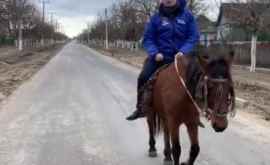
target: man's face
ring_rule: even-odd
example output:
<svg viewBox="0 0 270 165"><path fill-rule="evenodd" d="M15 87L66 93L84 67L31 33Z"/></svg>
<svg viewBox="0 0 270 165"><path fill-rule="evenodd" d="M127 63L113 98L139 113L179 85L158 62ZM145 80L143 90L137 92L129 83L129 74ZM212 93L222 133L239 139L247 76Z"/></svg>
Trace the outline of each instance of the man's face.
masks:
<svg viewBox="0 0 270 165"><path fill-rule="evenodd" d="M171 7L176 5L177 1L178 0L161 0L161 3L166 7Z"/></svg>

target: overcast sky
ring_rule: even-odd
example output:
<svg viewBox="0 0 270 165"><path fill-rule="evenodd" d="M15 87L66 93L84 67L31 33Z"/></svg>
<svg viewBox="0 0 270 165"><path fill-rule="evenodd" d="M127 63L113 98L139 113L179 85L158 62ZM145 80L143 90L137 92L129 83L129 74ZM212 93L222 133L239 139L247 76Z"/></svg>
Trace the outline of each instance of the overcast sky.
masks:
<svg viewBox="0 0 270 165"><path fill-rule="evenodd" d="M46 6L47 15L47 19L51 18L48 14L52 12L55 13L54 16L61 24L62 26L62 31L70 37L73 37L79 34L82 30L82 29L86 28L87 22L93 22L98 12L104 11L105 8L110 6L113 3L120 0L48 0L50 1ZM207 0L207 1L211 7L210 13L209 11L209 16L213 19L214 19L217 12L216 5L214 5L215 0ZM38 2L41 0L33 0L41 9L41 3Z"/></svg>

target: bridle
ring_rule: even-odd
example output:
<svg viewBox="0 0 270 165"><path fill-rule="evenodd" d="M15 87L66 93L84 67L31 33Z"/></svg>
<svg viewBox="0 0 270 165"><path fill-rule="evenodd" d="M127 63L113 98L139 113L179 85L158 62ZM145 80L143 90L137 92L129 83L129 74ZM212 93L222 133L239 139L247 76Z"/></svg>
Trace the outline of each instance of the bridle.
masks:
<svg viewBox="0 0 270 165"><path fill-rule="evenodd" d="M217 79L213 78L209 78L208 76L204 76L203 85L204 89L203 94L204 92L204 112L206 113L205 115L209 114L213 115L217 117L226 117L230 112L231 117L235 117L236 113L235 104L235 94L232 80L230 79L225 79L221 78ZM218 109L224 100L222 100L222 98L225 98L224 95L226 94L223 87L222 87L224 84L229 86L229 98L227 98L229 102L230 110L227 112L222 112L211 109L208 105L208 93L209 95L208 85L209 81L211 83L217 84L217 89L215 93L215 98L217 99L221 98L220 100L218 100L217 104L214 105L214 109Z"/></svg>
<svg viewBox="0 0 270 165"><path fill-rule="evenodd" d="M180 73L178 66L178 56L175 56L175 60L174 65L175 63L175 68L177 75L177 76L184 88L187 93L193 104L196 108L198 112L203 113L206 118L209 114L218 117L226 117L230 112L231 116L231 117L235 117L236 113L235 106L235 94L232 81L231 79L219 79L209 78L209 77L205 75L203 78L204 78L203 82L204 92L204 110L201 110L201 109L191 94L187 87L185 82ZM230 87L230 94L228 99L230 99L229 101L230 111L226 112L227 113L222 113L218 111L212 110L214 109L209 108L208 101L208 92L209 94L208 87L208 83L211 82L219 85L219 86L216 93L216 97L219 97L224 95L225 94L224 90L222 86L224 84L228 84ZM224 101L225 100L221 100L218 104L214 105L221 105L222 101Z"/></svg>

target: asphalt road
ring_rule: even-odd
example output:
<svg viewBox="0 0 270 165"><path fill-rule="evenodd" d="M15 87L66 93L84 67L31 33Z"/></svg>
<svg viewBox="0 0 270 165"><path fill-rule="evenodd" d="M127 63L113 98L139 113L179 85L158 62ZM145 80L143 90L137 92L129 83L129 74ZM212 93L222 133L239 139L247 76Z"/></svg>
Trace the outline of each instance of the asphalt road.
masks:
<svg viewBox="0 0 270 165"><path fill-rule="evenodd" d="M132 67L100 54L82 45L72 42L64 47L62 51L54 58L37 74L33 78L18 89L2 106L0 113L0 165L126 165L161 165L163 157L162 152L162 138L159 138L159 157L154 159L147 158L148 140L147 130L144 119L134 122L128 122L124 119L134 108L135 101L136 78L138 74L138 70ZM270 165L270 130L263 127L239 115L238 117L230 121L230 126L224 134L216 134L207 124L208 128L200 130L201 153L197 162L198 165ZM189 143L184 128L181 132L181 141L183 148L182 160L186 160L189 147Z"/></svg>

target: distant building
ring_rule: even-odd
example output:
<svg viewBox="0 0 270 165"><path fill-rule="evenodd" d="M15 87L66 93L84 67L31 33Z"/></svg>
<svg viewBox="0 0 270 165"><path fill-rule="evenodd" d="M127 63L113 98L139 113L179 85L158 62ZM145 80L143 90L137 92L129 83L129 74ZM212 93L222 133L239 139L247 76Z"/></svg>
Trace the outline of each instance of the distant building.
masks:
<svg viewBox="0 0 270 165"><path fill-rule="evenodd" d="M207 47L211 45L211 44L217 40L217 29L214 22L213 23L210 19L203 15L199 15L197 18L197 22L199 26L201 35L200 38L200 44L205 46Z"/></svg>
<svg viewBox="0 0 270 165"><path fill-rule="evenodd" d="M252 5L245 3L222 3L219 14L217 22L217 39L220 40L223 38L227 40L234 41L250 41L251 37L251 33L245 30L243 27L239 26L239 21L238 23L239 18L247 18L248 14L251 14L250 10L252 9L256 11L256 12L265 10L266 7L265 4L259 3L253 3ZM262 14L263 15L261 16L265 18L264 20L266 21L270 21L270 8L267 8L269 9Z"/></svg>

